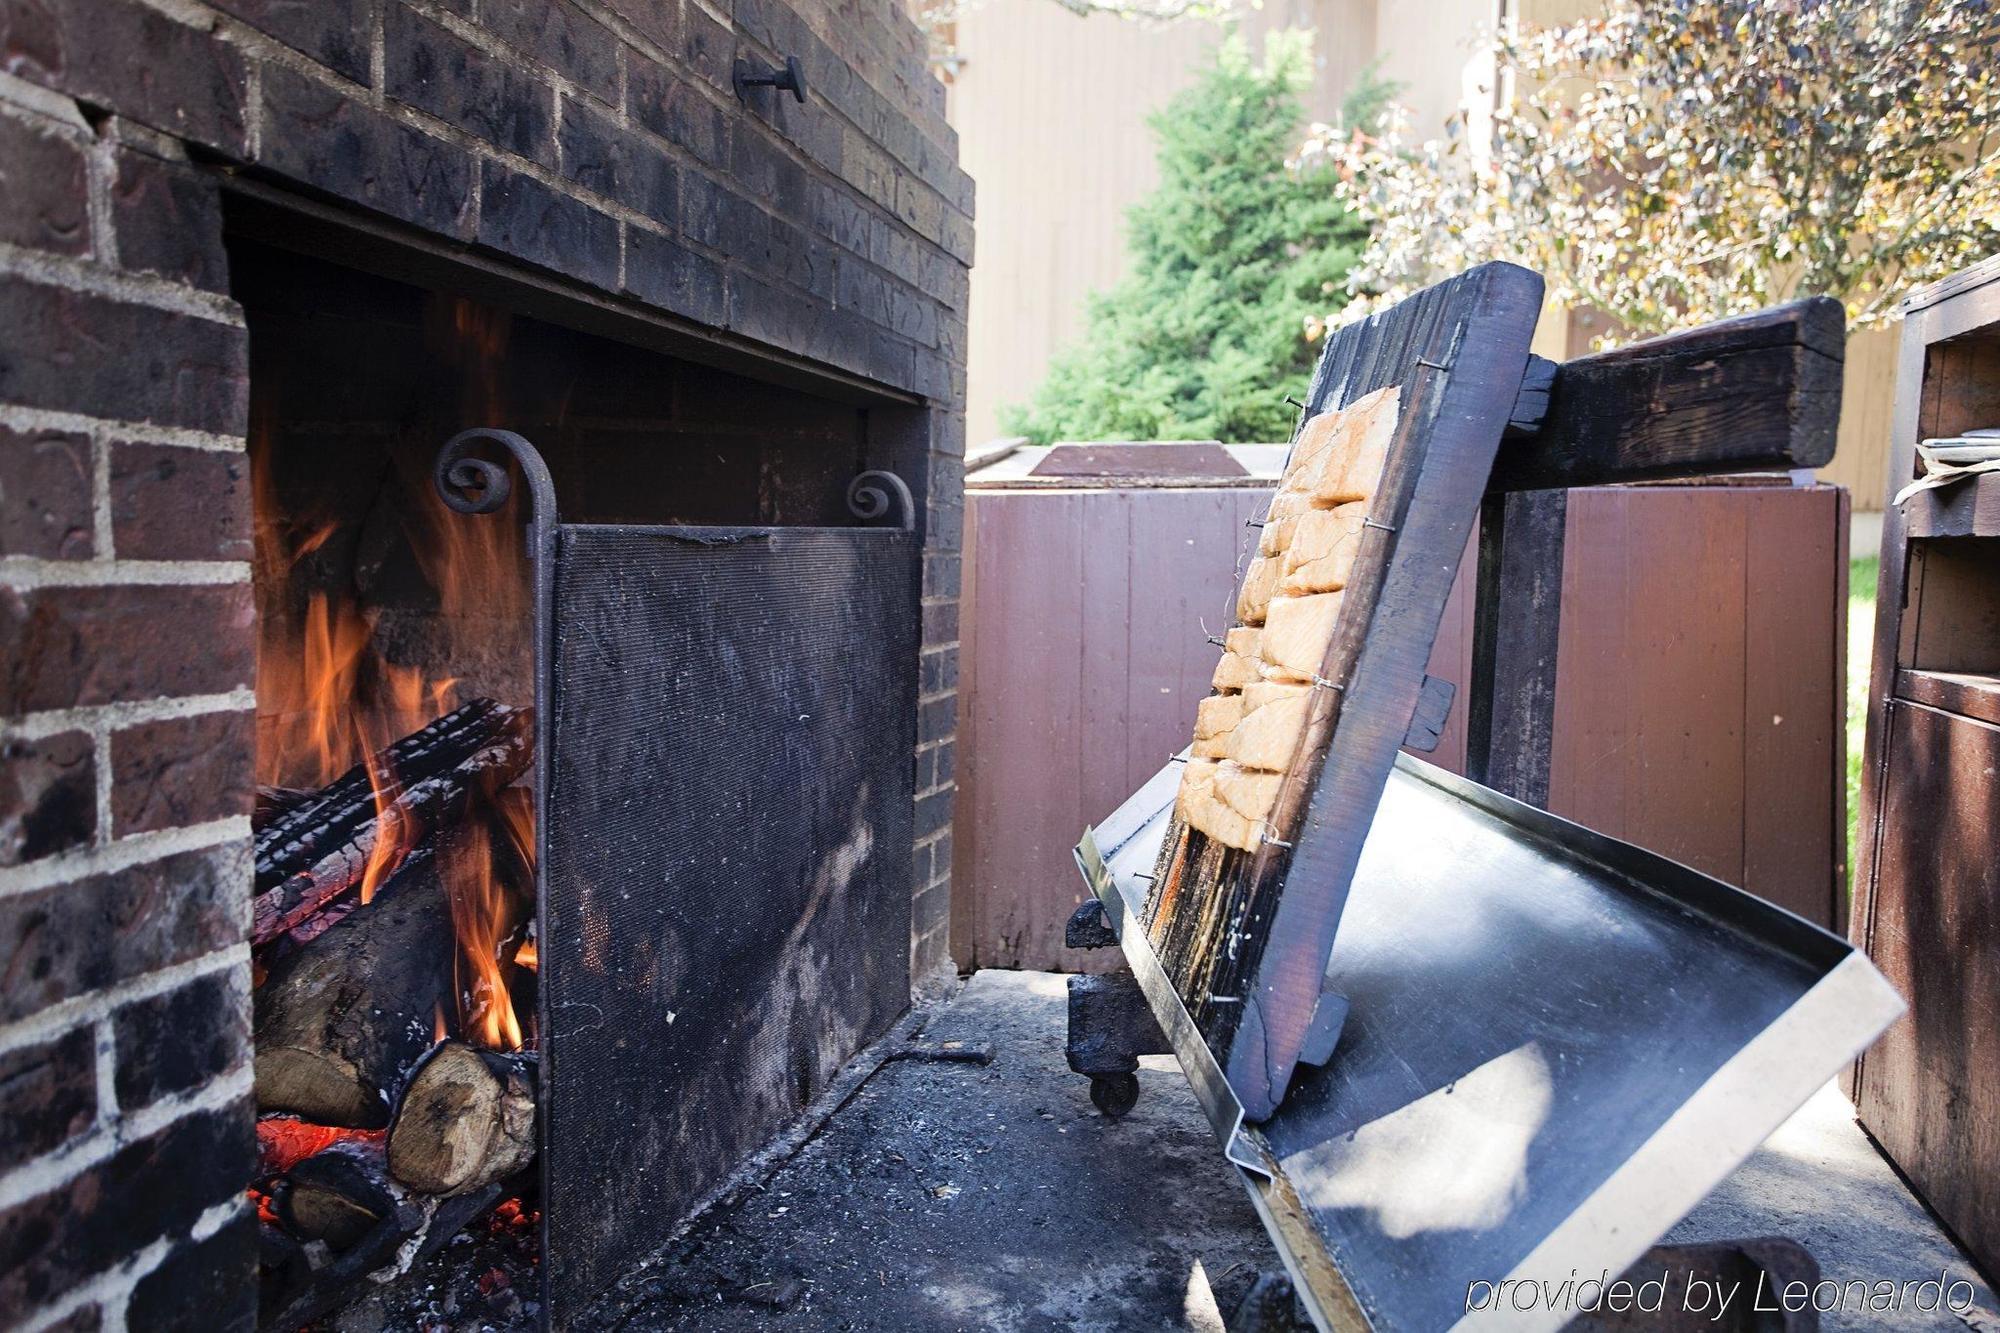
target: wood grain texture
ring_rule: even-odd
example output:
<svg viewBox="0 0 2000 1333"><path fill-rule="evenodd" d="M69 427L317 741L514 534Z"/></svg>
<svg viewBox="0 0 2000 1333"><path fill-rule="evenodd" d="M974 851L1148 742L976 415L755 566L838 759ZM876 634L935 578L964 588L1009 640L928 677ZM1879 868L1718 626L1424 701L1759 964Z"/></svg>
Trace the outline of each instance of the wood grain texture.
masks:
<svg viewBox="0 0 2000 1333"><path fill-rule="evenodd" d="M1989 776L2000 764L2000 727L1897 701L1881 717L1887 762L1869 922L1870 955L1886 977L1909 1000L1910 1010L1865 1056L1857 1105L1861 1119L1934 1210L1988 1272L2000 1256L2000 1138L1993 1133L1991 1109L2000 1097L2000 1028L1992 999L2000 990L2000 944L1992 923L2000 919L2000 859L1992 856L1991 830L2000 824L2000 797Z"/></svg>
<svg viewBox="0 0 2000 1333"><path fill-rule="evenodd" d="M1896 673L1896 697L1944 711L2000 725L2000 676L1987 674L1952 673L1904 668Z"/></svg>
<svg viewBox="0 0 2000 1333"><path fill-rule="evenodd" d="M1978 577L1987 540L1925 541L1914 504L1909 514L1891 506L1884 514L1854 886L1848 933L1912 1001L1912 1013L1855 1064L1847 1083L1864 1123L1924 1195L1990 1267L1997 1251L1991 1223L1955 1217L1963 1193L2000 1199L2000 1158L1983 1137L1973 1144L1937 1117L1965 1105L1958 1061L1980 1056L1990 1072L1996 1022L1987 999L1993 991L1964 992L1967 971L1993 952L1980 923L1991 919L1979 866L1994 864L1992 787L1981 771L1962 768L1961 755L1989 753L1991 741L1976 718L1945 725L1948 714L1896 700L1902 673L1915 669L1983 675L1997 668L1978 654L1981 603L1991 605L2000 577ZM1917 474L1917 441L1991 424L2000 410L2000 264L1988 262L1916 293L1905 306L1887 484L1892 492ZM1911 872L1924 854L1967 858L1925 885ZM1922 762L1953 765L1949 775L1927 772ZM1947 790L1928 788L1950 777Z"/></svg>
<svg viewBox="0 0 2000 1333"><path fill-rule="evenodd" d="M1820 467L1831 457L1837 435L1844 351L1844 317L1837 301L1814 298L1565 362L1556 375L1546 418L1533 436L1520 432L1501 449L1491 483L1497 490L1532 490L1719 472Z"/></svg>
<svg viewBox="0 0 2000 1333"><path fill-rule="evenodd" d="M1482 503L1473 624L1471 674L1466 703L1466 772L1472 779L1530 804L1546 807L1556 702L1558 645L1563 615L1562 585L1569 491L1558 489L1516 493L1490 492Z"/></svg>
<svg viewBox="0 0 2000 1333"><path fill-rule="evenodd" d="M1228 627L1236 583L1271 491L1236 488L975 491L968 493L959 734L959 806L955 821L952 946L958 966L1097 971L1120 965L1115 951L1080 952L1062 947L1062 922L1083 897L1070 853L1083 827L1109 813L1186 744L1220 650L1207 639Z"/></svg>
<svg viewBox="0 0 2000 1333"><path fill-rule="evenodd" d="M1577 490L1570 494L1563 569L1564 598L1547 809L1669 856L1727 844L1734 828L1744 829L1741 860L1718 858L1701 867L1822 925L1839 926L1845 815L1839 764L1844 739L1845 495L1834 487L1698 486ZM1626 767L1648 763L1664 769L1652 779L1666 785L1698 782L1709 752L1676 739L1695 733L1726 733L1741 739L1746 780L1735 803L1708 802L1698 815L1713 826L1690 829L1648 799L1625 799ZM1662 634L1643 643L1650 661L1632 666L1634 625L1663 605L1690 605L1691 613L1741 619L1742 661L1716 673L1741 688L1704 690L1677 685L1663 708L1635 709L1630 694L1644 680L1684 681L1702 668L1716 671L1713 635ZM1690 508L1698 512L1742 509L1751 575L1732 588L1695 589L1686 580L1689 534L1682 525ZM1428 672L1461 683L1471 679L1472 561L1461 566ZM1462 690L1439 750L1427 759L1463 773L1465 700ZM1713 532L1725 521L1706 517L1690 527Z"/></svg>

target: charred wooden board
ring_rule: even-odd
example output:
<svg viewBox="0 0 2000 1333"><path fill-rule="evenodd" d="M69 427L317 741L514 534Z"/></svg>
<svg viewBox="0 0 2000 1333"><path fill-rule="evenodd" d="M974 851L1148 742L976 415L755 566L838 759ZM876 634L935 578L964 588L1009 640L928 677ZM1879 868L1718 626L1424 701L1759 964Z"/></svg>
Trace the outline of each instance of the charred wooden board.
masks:
<svg viewBox="0 0 2000 1333"><path fill-rule="evenodd" d="M1342 903L1377 800L1419 702L1429 652L1499 444L1519 400L1543 287L1539 276L1515 266L1489 263L1332 336L1315 377L1307 419L1389 386L1400 386L1401 410L1363 547L1355 558L1336 631L1319 674L1335 688L1314 689L1305 730L1269 821L1277 833L1252 853L1223 847L1179 825L1162 850L1145 924L1167 973L1252 1120L1274 1110L1308 1044Z"/></svg>
<svg viewBox="0 0 2000 1333"><path fill-rule="evenodd" d="M1832 456L1842 391L1845 321L1839 301L1817 297L1567 361L1558 368L1548 395L1545 419L1526 432L1519 422L1493 464L1490 490L1536 490L1737 471L1820 467Z"/></svg>

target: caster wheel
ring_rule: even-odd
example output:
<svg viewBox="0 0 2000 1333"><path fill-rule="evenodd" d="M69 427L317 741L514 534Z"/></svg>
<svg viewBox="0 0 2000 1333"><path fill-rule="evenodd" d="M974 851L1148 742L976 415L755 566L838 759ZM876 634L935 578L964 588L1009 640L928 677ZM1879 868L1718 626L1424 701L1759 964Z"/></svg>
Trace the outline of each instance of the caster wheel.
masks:
<svg viewBox="0 0 2000 1333"><path fill-rule="evenodd" d="M1140 1087L1135 1073L1091 1076L1090 1096L1093 1103L1102 1114L1114 1118L1122 1117L1133 1109L1139 1097Z"/></svg>

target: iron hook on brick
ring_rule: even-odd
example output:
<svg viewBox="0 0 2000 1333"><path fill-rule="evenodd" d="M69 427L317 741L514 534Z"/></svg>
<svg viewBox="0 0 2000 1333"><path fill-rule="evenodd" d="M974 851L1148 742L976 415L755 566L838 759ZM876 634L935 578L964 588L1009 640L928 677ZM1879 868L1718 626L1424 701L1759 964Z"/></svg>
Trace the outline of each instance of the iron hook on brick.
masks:
<svg viewBox="0 0 2000 1333"><path fill-rule="evenodd" d="M739 100L746 98L746 89L757 87L768 87L781 92L791 92L797 102L803 104L806 99L807 85L802 63L797 56L786 56L782 65L761 69L756 68L749 60L739 59L735 62L732 83Z"/></svg>

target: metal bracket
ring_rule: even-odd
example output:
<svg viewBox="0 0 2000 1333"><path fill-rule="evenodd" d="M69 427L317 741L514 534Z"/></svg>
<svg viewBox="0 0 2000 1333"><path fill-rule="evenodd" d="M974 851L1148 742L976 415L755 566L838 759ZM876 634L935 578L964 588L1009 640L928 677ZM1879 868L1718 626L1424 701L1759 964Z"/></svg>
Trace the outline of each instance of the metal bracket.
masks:
<svg viewBox="0 0 2000 1333"><path fill-rule="evenodd" d="M1439 743L1448 718L1456 687L1452 682L1425 675L1404 740L1405 748L1421 753L1432 753Z"/></svg>
<svg viewBox="0 0 2000 1333"><path fill-rule="evenodd" d="M732 82L738 99L745 99L749 88L764 87L791 92L797 102L803 104L806 99L806 79L802 64L797 56L787 56L781 66L760 69L747 60L739 59L735 62Z"/></svg>

